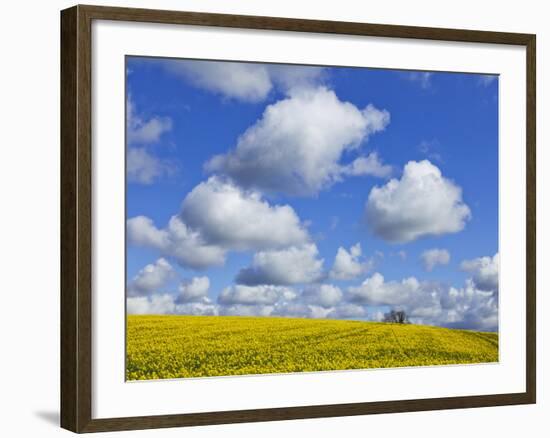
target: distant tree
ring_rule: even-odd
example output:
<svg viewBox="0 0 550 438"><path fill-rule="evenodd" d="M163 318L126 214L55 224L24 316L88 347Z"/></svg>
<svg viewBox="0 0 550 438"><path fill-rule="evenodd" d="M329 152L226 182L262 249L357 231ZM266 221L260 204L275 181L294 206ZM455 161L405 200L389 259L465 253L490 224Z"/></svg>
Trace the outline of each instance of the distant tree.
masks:
<svg viewBox="0 0 550 438"><path fill-rule="evenodd" d="M408 318L406 312L403 310L391 310L391 311L385 314L384 317L384 322L396 323L403 324L408 323Z"/></svg>

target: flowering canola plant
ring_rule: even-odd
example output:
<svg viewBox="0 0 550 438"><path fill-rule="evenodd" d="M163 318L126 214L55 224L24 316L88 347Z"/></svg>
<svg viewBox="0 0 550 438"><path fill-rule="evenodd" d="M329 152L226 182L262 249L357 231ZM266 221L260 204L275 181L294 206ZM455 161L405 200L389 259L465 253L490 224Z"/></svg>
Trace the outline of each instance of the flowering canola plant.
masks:
<svg viewBox="0 0 550 438"><path fill-rule="evenodd" d="M322 371L396 367L498 362L498 334L409 324L397 324L340 320L264 317L155 315L127 315L127 380L143 380L176 378Z"/></svg>

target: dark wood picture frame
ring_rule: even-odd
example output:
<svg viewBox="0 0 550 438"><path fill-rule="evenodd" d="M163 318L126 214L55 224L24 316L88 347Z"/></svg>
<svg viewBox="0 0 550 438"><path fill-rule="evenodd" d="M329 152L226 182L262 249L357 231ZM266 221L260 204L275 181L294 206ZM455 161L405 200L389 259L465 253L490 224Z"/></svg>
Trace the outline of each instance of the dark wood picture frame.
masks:
<svg viewBox="0 0 550 438"><path fill-rule="evenodd" d="M536 36L531 34L510 33L295 19L267 17L88 6L80 5L61 11L61 427L78 433L138 429L344 416L536 403L536 129L535 122L536 100ZM312 406L119 418L92 419L92 318L91 257L92 239L91 70L91 25L93 20L109 20L304 32L500 44L526 46L526 122L527 199L526 272L526 392L516 393Z"/></svg>

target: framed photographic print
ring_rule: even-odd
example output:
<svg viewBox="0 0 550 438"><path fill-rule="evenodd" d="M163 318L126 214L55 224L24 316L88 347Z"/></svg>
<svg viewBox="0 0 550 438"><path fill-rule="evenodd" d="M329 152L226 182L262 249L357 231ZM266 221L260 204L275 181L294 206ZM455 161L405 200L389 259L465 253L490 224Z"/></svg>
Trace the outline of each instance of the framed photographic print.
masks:
<svg viewBox="0 0 550 438"><path fill-rule="evenodd" d="M76 433L535 403L535 35L525 34L87 6L76 6L61 12L61 217L61 424Z"/></svg>

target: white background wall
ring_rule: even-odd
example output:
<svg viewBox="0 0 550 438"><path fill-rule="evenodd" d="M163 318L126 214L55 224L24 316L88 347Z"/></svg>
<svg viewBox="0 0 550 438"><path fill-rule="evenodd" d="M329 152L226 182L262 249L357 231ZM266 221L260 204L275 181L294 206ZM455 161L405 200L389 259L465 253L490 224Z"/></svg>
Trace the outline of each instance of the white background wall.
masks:
<svg viewBox="0 0 550 438"><path fill-rule="evenodd" d="M0 114L0 276L0 429L3 436L12 437L24 436L44 438L71 434L58 428L59 380L59 104L59 10L74 5L71 1L51 0L47 1L3 2L1 19ZM539 345L538 404L534 406L507 407L265 423L109 434L104 436L147 436L228 437L332 436L337 435L431 437L516 437L539 431L546 434L550 407L550 387L542 369L550 363L549 350L542 347L549 334L550 324L542 319L547 303L545 292L550 281L547 259L550 236L543 227L550 219L548 178L543 172L550 159L541 146L548 141L549 129L542 123L549 118L550 93L546 81L550 76L550 67L548 63L550 32L546 2L533 0L519 2L466 0L447 2L432 0L367 2L354 0L322 1L275 0L269 1L237 0L127 1L110 0L96 4L324 19L537 33L538 117L538 271Z"/></svg>

